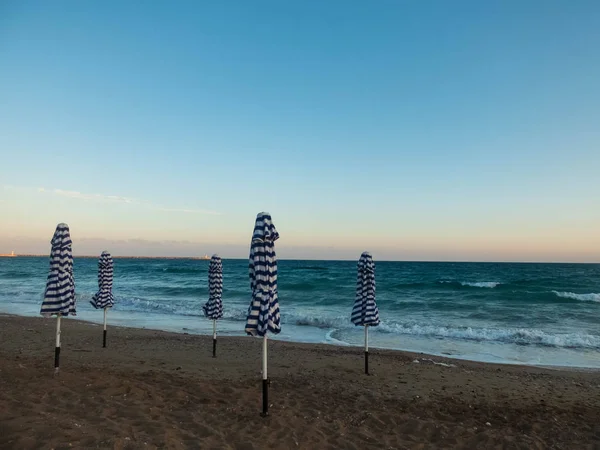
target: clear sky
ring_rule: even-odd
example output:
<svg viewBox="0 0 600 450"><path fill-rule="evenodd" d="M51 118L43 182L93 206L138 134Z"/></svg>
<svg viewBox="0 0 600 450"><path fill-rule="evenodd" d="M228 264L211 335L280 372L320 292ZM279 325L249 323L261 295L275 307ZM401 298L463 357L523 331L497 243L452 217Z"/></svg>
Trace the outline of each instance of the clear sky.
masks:
<svg viewBox="0 0 600 450"><path fill-rule="evenodd" d="M47 252L57 222L70 224L76 253L96 253L106 248L116 254L157 255L193 255L218 252L225 256L246 257L256 212L269 211L281 235L277 253L284 258L358 258L362 250L371 250L377 259L428 260L600 261L600 1L536 0L475 1L417 0L160 1L144 2L106 0L101 2L4 0L0 8L0 252Z"/></svg>

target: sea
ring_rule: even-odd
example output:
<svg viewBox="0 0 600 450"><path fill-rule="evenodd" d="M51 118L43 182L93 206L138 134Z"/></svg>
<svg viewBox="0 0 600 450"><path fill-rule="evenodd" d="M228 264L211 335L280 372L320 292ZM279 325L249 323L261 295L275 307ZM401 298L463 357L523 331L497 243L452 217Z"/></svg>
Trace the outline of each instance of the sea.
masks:
<svg viewBox="0 0 600 450"><path fill-rule="evenodd" d="M600 264L401 262L376 262L377 301L382 324L369 330L369 349L397 349L455 358L490 362L550 366L600 368ZM208 299L208 261L195 259L118 259L114 261L114 291L117 303L108 314L108 324L194 334L212 334L212 321L203 317L202 306ZM349 322L355 296L357 269L356 261L315 261L281 260L278 264L282 332L273 339L344 346L363 346L365 331ZM0 258L0 312L28 316L38 316L50 262L47 257ZM250 294L247 260L227 260L223 261L223 290L224 318L218 322L218 334L232 336L243 335ZM101 324L104 314L91 306L90 300L97 289L97 258L74 258L77 303L77 318Z"/></svg>

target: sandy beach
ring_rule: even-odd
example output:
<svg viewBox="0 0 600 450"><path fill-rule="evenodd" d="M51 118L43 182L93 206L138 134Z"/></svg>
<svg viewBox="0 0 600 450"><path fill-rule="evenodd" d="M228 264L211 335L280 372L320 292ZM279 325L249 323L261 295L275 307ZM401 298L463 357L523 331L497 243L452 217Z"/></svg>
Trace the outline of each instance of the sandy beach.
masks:
<svg viewBox="0 0 600 450"><path fill-rule="evenodd" d="M274 342L270 342L271 416L260 418L260 340L251 338L219 338L218 358L211 358L211 337L126 328L109 327L108 349L101 348L102 329L97 325L71 319L63 320L61 374L53 378L53 361L55 320L2 315L0 319L0 449L103 448L116 449L159 448L290 449L518 448L529 449L555 448L600 449L600 376L599 372L547 369L466 362L395 351L371 350L371 376L364 376L361 348Z"/></svg>

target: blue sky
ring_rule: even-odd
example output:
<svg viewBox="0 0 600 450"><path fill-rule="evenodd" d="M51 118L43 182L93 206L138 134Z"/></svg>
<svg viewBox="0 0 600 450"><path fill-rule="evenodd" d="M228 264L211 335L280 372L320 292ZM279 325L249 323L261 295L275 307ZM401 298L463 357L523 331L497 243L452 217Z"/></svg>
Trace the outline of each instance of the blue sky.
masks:
<svg viewBox="0 0 600 450"><path fill-rule="evenodd" d="M115 254L190 254L219 252L226 256L246 256L255 214L263 210L270 211L280 232L279 253L281 257L356 258L367 248L379 259L600 261L600 86L600 3L593 1L304 1L51 2L22 0L0 4L0 208L0 251L46 251L56 223L69 222L79 254L109 249Z"/></svg>

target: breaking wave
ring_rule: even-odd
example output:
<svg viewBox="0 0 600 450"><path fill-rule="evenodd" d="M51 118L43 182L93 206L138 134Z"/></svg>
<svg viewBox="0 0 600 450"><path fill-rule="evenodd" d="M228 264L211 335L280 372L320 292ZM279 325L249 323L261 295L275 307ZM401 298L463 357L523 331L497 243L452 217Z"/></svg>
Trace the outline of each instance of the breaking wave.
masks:
<svg viewBox="0 0 600 450"><path fill-rule="evenodd" d="M448 338L484 342L509 343L519 345L535 345L552 347L575 348L600 349L600 336L583 333L575 333L553 334L535 329L511 328L485 328L455 327L415 324L382 324L378 327L381 332L418 336L443 339Z"/></svg>
<svg viewBox="0 0 600 450"><path fill-rule="evenodd" d="M478 282L462 281L459 282L455 281L449 281L443 280L438 282L444 284L449 284L457 286L471 287L486 288L494 288L502 283L499 282L491 281Z"/></svg>
<svg viewBox="0 0 600 450"><path fill-rule="evenodd" d="M600 293L577 294L570 292L566 292L552 291L557 297L572 299L580 301L591 302L600 302Z"/></svg>

